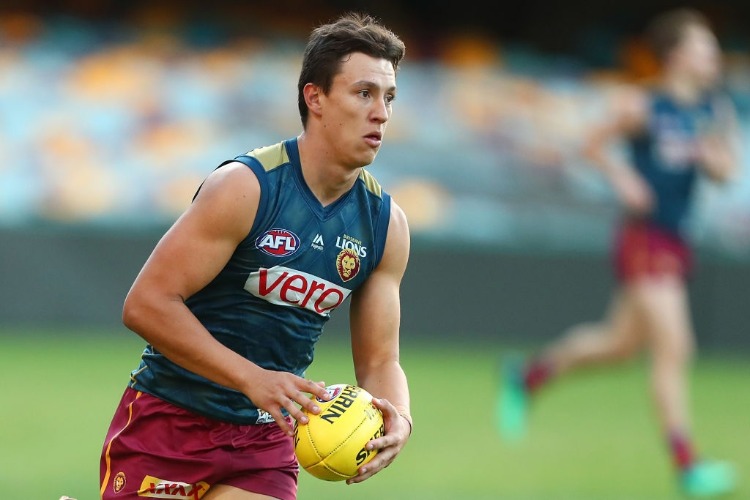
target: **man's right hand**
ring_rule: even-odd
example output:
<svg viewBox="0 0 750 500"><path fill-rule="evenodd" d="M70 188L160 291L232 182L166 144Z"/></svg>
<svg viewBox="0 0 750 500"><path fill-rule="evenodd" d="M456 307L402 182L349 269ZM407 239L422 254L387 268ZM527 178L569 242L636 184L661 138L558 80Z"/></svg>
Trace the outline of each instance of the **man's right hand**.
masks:
<svg viewBox="0 0 750 500"><path fill-rule="evenodd" d="M330 399L330 394L326 391L324 382L314 382L290 373L268 370L263 370L259 377L255 378L252 387L246 394L256 406L269 413L284 432L289 435L293 435L293 430L281 411L285 408L290 416L302 424L306 424L308 419L303 410L317 415L320 411L315 398L319 398L326 401Z"/></svg>

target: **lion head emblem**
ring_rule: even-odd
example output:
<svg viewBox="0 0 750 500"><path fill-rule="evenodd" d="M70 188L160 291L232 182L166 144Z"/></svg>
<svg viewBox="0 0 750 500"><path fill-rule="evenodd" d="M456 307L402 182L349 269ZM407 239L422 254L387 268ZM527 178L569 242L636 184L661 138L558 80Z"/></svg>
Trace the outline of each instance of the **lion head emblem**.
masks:
<svg viewBox="0 0 750 500"><path fill-rule="evenodd" d="M339 275L344 282L349 281L357 275L360 269L360 261L359 257L355 251L351 249L343 249L338 255L336 259L336 266Z"/></svg>

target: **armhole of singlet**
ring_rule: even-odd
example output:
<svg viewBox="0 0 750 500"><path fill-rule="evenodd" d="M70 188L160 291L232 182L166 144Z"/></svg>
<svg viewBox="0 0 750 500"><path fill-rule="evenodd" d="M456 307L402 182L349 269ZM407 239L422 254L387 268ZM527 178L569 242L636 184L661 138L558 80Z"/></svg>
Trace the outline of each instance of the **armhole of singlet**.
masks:
<svg viewBox="0 0 750 500"><path fill-rule="evenodd" d="M233 160L244 164L252 170L258 180L260 187L260 198L258 207L253 224L248 234L248 238L253 239L255 238L260 227L264 227L263 219L265 218L267 211L268 183L267 172L260 162L256 158L246 155L242 155L237 157Z"/></svg>
<svg viewBox="0 0 750 500"><path fill-rule="evenodd" d="M378 266L384 253L390 220L391 210L391 197L383 190L381 199L382 207L375 225L376 247L376 258L373 267L373 269Z"/></svg>

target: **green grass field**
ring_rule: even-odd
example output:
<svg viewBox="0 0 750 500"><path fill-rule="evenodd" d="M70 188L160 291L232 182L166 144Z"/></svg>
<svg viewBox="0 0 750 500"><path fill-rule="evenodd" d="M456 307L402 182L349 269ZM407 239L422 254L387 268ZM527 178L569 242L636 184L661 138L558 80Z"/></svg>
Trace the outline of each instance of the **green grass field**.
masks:
<svg viewBox="0 0 750 500"><path fill-rule="evenodd" d="M528 439L511 447L499 439L494 421L497 363L501 348L464 340L449 344L404 343L401 360L410 380L415 433L396 463L371 480L359 485L323 482L301 471L299 500L331 498L384 499L677 499L672 472L648 397L646 367L641 360L616 368L576 375L552 386L535 403ZM44 333L13 330L1 334L0 373L5 393L0 415L0 497L10 500L57 500L63 493L81 500L98 499L98 459L110 416L144 343L126 330L77 333L66 330ZM699 449L713 456L735 462L744 481L732 499L750 498L750 395L750 355L700 356L694 370L694 421ZM348 347L336 337L323 338L308 376L331 383L353 381Z"/></svg>

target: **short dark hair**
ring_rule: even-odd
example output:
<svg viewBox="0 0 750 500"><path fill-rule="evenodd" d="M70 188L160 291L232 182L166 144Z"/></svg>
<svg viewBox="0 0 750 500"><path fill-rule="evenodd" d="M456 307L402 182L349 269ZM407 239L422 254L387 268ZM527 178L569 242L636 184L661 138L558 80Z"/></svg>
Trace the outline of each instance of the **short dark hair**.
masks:
<svg viewBox="0 0 750 500"><path fill-rule="evenodd" d="M303 126L307 124L308 110L304 97L303 90L307 83L312 83L320 87L326 94L330 89L335 75L339 72L341 64L347 55L357 52L373 57L387 59L396 71L405 53L405 46L401 39L373 17L367 14L350 12L341 16L334 22L317 27L312 31L305 49L298 84L298 106Z"/></svg>
<svg viewBox="0 0 750 500"><path fill-rule="evenodd" d="M672 50L681 42L686 28L690 26L696 26L705 28L711 31L712 27L710 21L706 16L697 10L690 8L677 8L662 13L653 18L646 30L646 35L654 54L660 61L664 61Z"/></svg>

